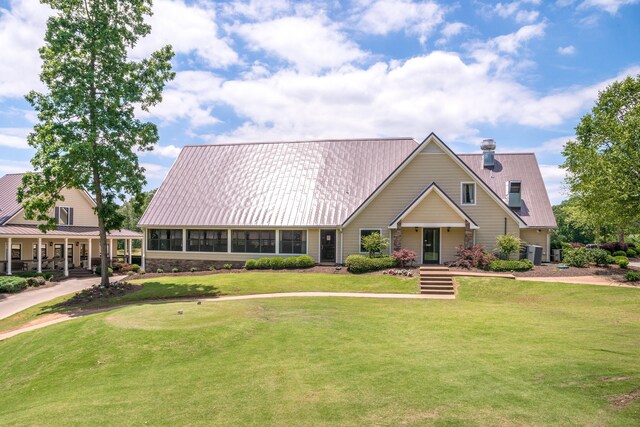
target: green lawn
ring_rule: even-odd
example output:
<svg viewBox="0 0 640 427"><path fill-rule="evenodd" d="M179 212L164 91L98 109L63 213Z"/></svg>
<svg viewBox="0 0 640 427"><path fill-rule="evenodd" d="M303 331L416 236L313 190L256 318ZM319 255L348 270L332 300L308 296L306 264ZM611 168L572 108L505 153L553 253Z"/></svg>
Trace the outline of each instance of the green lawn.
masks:
<svg viewBox="0 0 640 427"><path fill-rule="evenodd" d="M457 300L389 300L330 298L293 298L194 303L188 302L136 305L48 327L0 342L0 387L5 390L0 408L0 425L361 425L639 425L640 399L620 409L609 403L613 397L640 390L640 290L584 285L521 282L499 279L462 279Z"/></svg>

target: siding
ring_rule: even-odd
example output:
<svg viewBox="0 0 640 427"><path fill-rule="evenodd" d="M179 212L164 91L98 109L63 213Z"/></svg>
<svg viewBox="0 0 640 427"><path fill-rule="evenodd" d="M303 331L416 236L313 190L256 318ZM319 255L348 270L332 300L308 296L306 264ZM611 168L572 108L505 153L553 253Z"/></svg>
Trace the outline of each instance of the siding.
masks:
<svg viewBox="0 0 640 427"><path fill-rule="evenodd" d="M436 182L441 189L456 203L460 203L461 193L460 183L471 181L469 174L458 165L446 154L419 154L390 182L366 208L362 210L344 230L344 256L359 252L359 228L382 228L384 236L391 237L388 228L391 221L432 182ZM479 228L475 231L476 243L481 244L489 251L494 248L496 236L504 234L506 221L507 232L519 236L519 226L491 196L477 184L476 189L476 206L463 206L466 213L475 221Z"/></svg>
<svg viewBox="0 0 640 427"><path fill-rule="evenodd" d="M64 196L64 201L57 201L56 206L72 207L74 210L74 226L87 226L98 227L98 221L92 206L84 195L78 189L65 189L60 193ZM38 224L38 221L30 220L25 220L23 212L20 212L10 221L6 224L34 225ZM51 212L50 215L53 217L55 213Z"/></svg>
<svg viewBox="0 0 640 427"><path fill-rule="evenodd" d="M539 232L535 229L523 229L520 234L520 238L528 244L537 245L543 247L543 255L542 259L545 261L549 261L550 249L548 245L548 241L549 229L539 229L542 231Z"/></svg>
<svg viewBox="0 0 640 427"><path fill-rule="evenodd" d="M460 222L464 223L465 220L442 199L434 190L401 221L404 223L447 223Z"/></svg>

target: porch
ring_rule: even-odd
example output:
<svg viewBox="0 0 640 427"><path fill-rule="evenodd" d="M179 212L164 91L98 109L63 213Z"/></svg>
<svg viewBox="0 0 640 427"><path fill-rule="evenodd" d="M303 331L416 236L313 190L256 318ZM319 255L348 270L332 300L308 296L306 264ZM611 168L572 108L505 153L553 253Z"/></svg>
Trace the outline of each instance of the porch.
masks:
<svg viewBox="0 0 640 427"><path fill-rule="evenodd" d="M6 226L0 228L0 274L10 275L20 272L30 272L57 271L61 272L68 278L70 270L82 269L91 272L100 262L101 251L98 231L96 227L60 227L44 234L34 226ZM107 234L107 255L111 266L116 259L132 263L134 259L133 250L133 241L138 240L142 247L143 234L128 230L120 230ZM117 251L119 241L123 243L124 250L123 255L119 255ZM144 259L140 259L141 267L144 263Z"/></svg>

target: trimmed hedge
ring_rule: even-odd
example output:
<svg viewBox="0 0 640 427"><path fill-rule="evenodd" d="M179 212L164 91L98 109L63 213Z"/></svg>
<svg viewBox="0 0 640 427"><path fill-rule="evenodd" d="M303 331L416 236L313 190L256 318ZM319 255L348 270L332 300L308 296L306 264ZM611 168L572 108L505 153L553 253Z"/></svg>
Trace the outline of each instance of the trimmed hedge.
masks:
<svg viewBox="0 0 640 427"><path fill-rule="evenodd" d="M28 283L26 278L11 276L6 276L4 277L0 277L0 293L14 293L22 291L26 288Z"/></svg>
<svg viewBox="0 0 640 427"><path fill-rule="evenodd" d="M101 266L97 266L95 269L95 274L97 275L101 275ZM112 276L113 274L113 269L110 267L108 267L108 276Z"/></svg>
<svg viewBox="0 0 640 427"><path fill-rule="evenodd" d="M576 267L586 267L593 260L589 249L581 248L570 249L566 249L563 253L563 261L571 266Z"/></svg>
<svg viewBox="0 0 640 427"><path fill-rule="evenodd" d="M526 259L520 260L502 260L496 259L489 262L488 270L497 272L520 271L528 271L532 269L534 265L531 260Z"/></svg>
<svg viewBox="0 0 640 427"><path fill-rule="evenodd" d="M254 269L272 269L277 270L282 269L286 269L309 268L314 266L315 262L312 257L305 255L300 256L282 257L277 256L272 258L264 257L256 260L254 259L247 260L244 267L249 270Z"/></svg>
<svg viewBox="0 0 640 427"><path fill-rule="evenodd" d="M25 278L39 277L43 277L47 280L51 279L52 276L53 278L54 273L52 272L44 272L40 273L34 272L26 272L22 273L18 273L13 276Z"/></svg>
<svg viewBox="0 0 640 427"><path fill-rule="evenodd" d="M626 251L626 253L627 257L631 257L629 258L636 257L638 254L638 252L634 249L631 248Z"/></svg>
<svg viewBox="0 0 640 427"><path fill-rule="evenodd" d="M615 256L616 264L617 262L618 266L624 269L628 267L629 263L629 259L625 256Z"/></svg>
<svg viewBox="0 0 640 427"><path fill-rule="evenodd" d="M357 254L355 255L351 255L346 258L345 264L349 272L357 274L373 271L377 271L397 267L397 259L389 256L373 258Z"/></svg>
<svg viewBox="0 0 640 427"><path fill-rule="evenodd" d="M640 281L640 272L635 271L633 272L629 272L624 275L626 281Z"/></svg>
<svg viewBox="0 0 640 427"><path fill-rule="evenodd" d="M625 251L623 250L619 250L612 253L614 254L611 254L615 257L623 256L626 257L627 255Z"/></svg>

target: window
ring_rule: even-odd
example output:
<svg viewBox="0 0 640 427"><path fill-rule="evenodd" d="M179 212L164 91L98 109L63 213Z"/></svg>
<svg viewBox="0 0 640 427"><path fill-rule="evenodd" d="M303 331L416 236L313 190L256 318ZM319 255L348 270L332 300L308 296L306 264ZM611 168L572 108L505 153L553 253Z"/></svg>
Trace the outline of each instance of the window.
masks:
<svg viewBox="0 0 640 427"><path fill-rule="evenodd" d="M149 233L148 246L148 250L177 251L182 251L182 230L178 229L150 229Z"/></svg>
<svg viewBox="0 0 640 427"><path fill-rule="evenodd" d="M46 246L44 243L41 247L41 257L42 259L46 259L47 255L47 251ZM37 244L33 244L32 252L32 256L33 260L36 260L37 258L37 249L38 245Z"/></svg>
<svg viewBox="0 0 640 427"><path fill-rule="evenodd" d="M188 238L187 251L210 252L227 252L227 230L188 230Z"/></svg>
<svg viewBox="0 0 640 427"><path fill-rule="evenodd" d="M232 230L231 234L232 244L232 252L261 253L275 253L276 244L275 235L275 230Z"/></svg>
<svg viewBox="0 0 640 427"><path fill-rule="evenodd" d="M280 233L280 253L287 254L306 254L306 230L281 230Z"/></svg>
<svg viewBox="0 0 640 427"><path fill-rule="evenodd" d="M62 259L63 257L63 244L55 244L54 247L54 258L58 259Z"/></svg>
<svg viewBox="0 0 640 427"><path fill-rule="evenodd" d="M12 244L11 247L11 259L14 260L20 260L22 259L21 252L21 244Z"/></svg>
<svg viewBox="0 0 640 427"><path fill-rule="evenodd" d="M466 205L475 205L475 183L461 183L461 191L462 195L461 204Z"/></svg>
<svg viewBox="0 0 640 427"><path fill-rule="evenodd" d="M59 225L73 225L73 208L67 207L56 207L55 209L56 223Z"/></svg>
<svg viewBox="0 0 640 427"><path fill-rule="evenodd" d="M367 252L364 247L362 243L362 238L366 236L368 236L374 233L379 233L377 234L381 235L381 229L360 229L360 252L365 253Z"/></svg>

